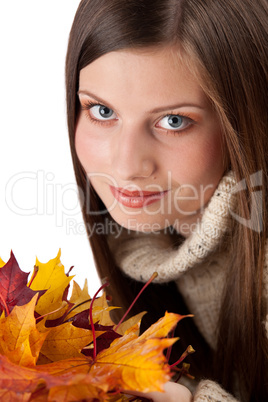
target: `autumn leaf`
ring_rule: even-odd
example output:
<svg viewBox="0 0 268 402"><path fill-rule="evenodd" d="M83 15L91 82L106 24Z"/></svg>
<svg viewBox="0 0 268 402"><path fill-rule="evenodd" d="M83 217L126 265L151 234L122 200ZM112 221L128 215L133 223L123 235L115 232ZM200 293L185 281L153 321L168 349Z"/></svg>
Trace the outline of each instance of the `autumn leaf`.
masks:
<svg viewBox="0 0 268 402"><path fill-rule="evenodd" d="M188 317L188 316L170 313L166 313L164 317L156 322L156 323L151 325L139 338L141 340L146 339L157 338L161 338L166 337L171 330L175 327L178 322L184 318Z"/></svg>
<svg viewBox="0 0 268 402"><path fill-rule="evenodd" d="M50 329L49 333L46 338L41 349L40 354L44 356L51 361L56 361L65 359L73 357L81 357L81 350L87 345L93 341L92 331L86 329L74 327L70 321L59 326ZM96 333L96 338L104 332L100 331Z"/></svg>
<svg viewBox="0 0 268 402"><path fill-rule="evenodd" d="M79 285L74 279L73 284L72 294L70 298L70 302L77 305L81 305L76 310L78 313L90 307L90 302L91 298L88 292L88 289L87 278L84 283L84 286L82 290L80 286Z"/></svg>
<svg viewBox="0 0 268 402"><path fill-rule="evenodd" d="M72 297L68 301L67 294L71 277L64 273L64 268L60 261L60 251L56 257L44 264L37 260L31 279L27 284L28 275L21 271L12 253L9 262L0 268L2 290L6 288L6 293L0 293L0 304L2 311L0 318L0 400L10 401L53 402L95 401L126 402L134 399L126 394L127 391L161 391L165 382L171 378L173 371L163 352L172 346L176 339L166 338L170 331L184 316L168 313L143 334L138 336L142 313L116 326L110 317L110 312L114 307L108 305L105 292L98 298L98 291L91 299L89 295L86 281L83 290L74 282ZM193 351L189 348L178 361L182 361L186 355ZM104 284L100 290L108 285ZM17 300L21 294L21 301Z"/></svg>
<svg viewBox="0 0 268 402"><path fill-rule="evenodd" d="M8 315L15 306L21 306L29 302L38 291L40 296L46 292L43 287L33 290L27 287L27 282L28 274L24 272L20 269L18 264L12 251L9 261L0 269L0 311L1 313L4 309ZM40 292L41 288L44 291Z"/></svg>
<svg viewBox="0 0 268 402"><path fill-rule="evenodd" d="M31 396L31 394L30 393L26 393L21 396L15 391L1 390L0 388L0 399L1 401L10 402L28 402Z"/></svg>
<svg viewBox="0 0 268 402"><path fill-rule="evenodd" d="M146 312L142 312L128 319L129 320L124 321L118 326L116 326L116 332L119 334L124 335L124 334L127 330L128 329L137 324L141 321ZM138 335L139 329L138 327L137 331L137 335Z"/></svg>
<svg viewBox="0 0 268 402"><path fill-rule="evenodd" d="M64 271L64 267L60 260L61 251L60 253L60 249L56 257L57 258L52 259L46 263L41 263L36 257L37 274L30 281L30 288L35 291L39 289L46 289L46 293L39 300L36 307L36 312L42 315L47 313L52 312L62 307L64 308L66 306L66 302L63 301L63 295L67 286L68 286L73 277L68 277Z"/></svg>
<svg viewBox="0 0 268 402"><path fill-rule="evenodd" d="M102 400L108 400L107 390L115 385L113 380L109 383L105 382L105 377L101 375L97 378L92 376L88 371L88 360L79 358L66 360L55 363L42 366L37 366L33 369L18 366L11 362L4 356L0 356L0 388L1 392L11 393L16 389L16 394L20 396L19 402L26 396L31 395L31 401L37 401L42 402L55 400L64 402L85 400L86 401L92 401L96 398Z"/></svg>
<svg viewBox="0 0 268 402"><path fill-rule="evenodd" d="M95 365L91 369L91 373L98 369L99 366L104 365L108 369L116 366L112 376L118 376L118 380L122 389L129 390L133 390L145 392L158 391L163 391L163 384L170 379L171 375L168 364L163 354L163 350L171 346L178 339L159 339L157 334L161 334L161 338L165 337L172 329L182 317L176 314L166 313L165 317L162 318L143 334L139 337L136 335L139 325L137 324L127 330L123 337L117 339L111 344L109 348L99 353L96 360Z"/></svg>
<svg viewBox="0 0 268 402"><path fill-rule="evenodd" d="M73 288L72 295L69 302L78 306L75 310L71 311L68 315L68 319L84 311L89 309L91 301L91 299L88 293L87 281L85 281L83 291L78 284L74 280L73 284ZM98 322L100 325L107 326L113 326L114 322L111 320L109 312L117 308L113 306L112 307L108 305L105 292L103 295L95 300L94 304L93 319L94 323Z"/></svg>
<svg viewBox="0 0 268 402"><path fill-rule="evenodd" d="M36 328L36 322L34 316L34 309L38 295L35 295L31 301L25 305L21 306L15 306L9 316L0 318L0 353L8 357L10 361L22 366L35 366L40 350L48 332L40 333Z"/></svg>
<svg viewBox="0 0 268 402"><path fill-rule="evenodd" d="M5 364L5 372L9 372L8 380L0 375L0 386L10 390L15 388L22 393L31 391L37 395L36 391L42 382L46 390L44 394L44 402L57 395L57 401L80 401L85 398L98 398L106 394L106 401L109 397L108 393L117 390L133 390L147 392L157 390L162 390L163 383L170 379L171 373L162 351L173 343L175 339L139 339L136 334L136 326L128 330L126 338L122 337L114 342L109 349L97 355L97 360L82 358L74 358L40 366L36 366L35 370L30 370L19 366L15 373L10 373L15 367L11 364ZM156 326L163 326L161 319ZM174 314L173 323L176 322Z"/></svg>
<svg viewBox="0 0 268 402"><path fill-rule="evenodd" d="M45 382L38 371L33 369L26 368L13 363L4 355L0 355L0 388L1 392L15 391L18 394L22 395L34 392L41 384L45 384Z"/></svg>

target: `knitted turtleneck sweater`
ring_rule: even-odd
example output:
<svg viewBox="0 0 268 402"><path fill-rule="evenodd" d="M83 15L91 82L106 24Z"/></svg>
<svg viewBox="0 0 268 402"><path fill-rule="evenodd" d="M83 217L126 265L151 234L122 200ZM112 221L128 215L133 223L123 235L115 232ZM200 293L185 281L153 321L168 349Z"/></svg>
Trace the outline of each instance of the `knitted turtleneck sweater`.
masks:
<svg viewBox="0 0 268 402"><path fill-rule="evenodd" d="M216 337L215 333L217 320L219 316L221 297L225 281L225 275L229 257L224 239L228 237L231 225L231 216L235 209L236 201L233 189L236 183L231 171L229 174L223 177L204 211L201 221L191 235L179 245L174 245L174 239L163 231L156 233L145 233L131 232L124 229L120 237L120 241L110 238L109 243L117 264L125 274L138 281L146 282L154 272L158 272L158 276L155 281L162 283L170 281L175 281L186 303L189 310L194 316L195 323L210 346L215 349L216 343ZM194 392L194 401L236 401L236 399L226 392L215 382L203 380L198 385ZM266 252L265 297L268 297L268 252Z"/></svg>

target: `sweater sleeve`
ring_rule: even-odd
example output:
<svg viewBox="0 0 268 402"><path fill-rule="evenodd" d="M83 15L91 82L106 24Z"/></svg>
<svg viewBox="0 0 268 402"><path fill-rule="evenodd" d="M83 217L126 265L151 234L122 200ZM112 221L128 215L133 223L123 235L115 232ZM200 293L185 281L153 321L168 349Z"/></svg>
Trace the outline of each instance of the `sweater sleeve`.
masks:
<svg viewBox="0 0 268 402"><path fill-rule="evenodd" d="M193 402L206 402L204 401L213 402L238 402L238 400L230 394L223 389L215 382L208 380L204 380L202 381L201 381L196 389L195 394L194 392Z"/></svg>

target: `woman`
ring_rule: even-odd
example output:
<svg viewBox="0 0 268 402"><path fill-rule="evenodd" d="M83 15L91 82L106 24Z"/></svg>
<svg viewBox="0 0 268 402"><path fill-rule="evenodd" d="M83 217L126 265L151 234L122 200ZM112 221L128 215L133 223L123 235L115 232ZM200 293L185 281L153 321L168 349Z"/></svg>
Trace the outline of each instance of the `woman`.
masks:
<svg viewBox="0 0 268 402"><path fill-rule="evenodd" d="M183 322L179 329L180 338L187 344L191 343L197 351L192 357L191 368L198 384L189 386L193 391L193 400L263 401L268 398L267 339L267 309L268 285L266 240L267 236L267 28L268 6L265 0L254 3L249 0L204 1L190 0L112 0L108 1L84 0L80 3L71 31L66 66L67 107L71 149L77 181L80 190L84 218L100 278L109 277L113 304L128 307L141 282L145 282L153 271L158 271L158 282L140 298L134 311L148 311L146 326L162 315L165 310L194 313L195 319ZM183 385L166 384L166 393L152 396L155 401L190 400L192 396Z"/></svg>

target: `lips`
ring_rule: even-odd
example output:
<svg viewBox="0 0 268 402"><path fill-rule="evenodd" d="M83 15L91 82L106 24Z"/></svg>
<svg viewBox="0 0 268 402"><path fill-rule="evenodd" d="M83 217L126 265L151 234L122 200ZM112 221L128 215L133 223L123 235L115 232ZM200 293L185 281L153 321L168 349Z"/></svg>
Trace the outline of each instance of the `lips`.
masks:
<svg viewBox="0 0 268 402"><path fill-rule="evenodd" d="M142 191L129 191L125 189L119 188L113 188L117 191L121 193L126 196L131 197L142 197L151 196L153 195L163 193L161 192Z"/></svg>
<svg viewBox="0 0 268 402"><path fill-rule="evenodd" d="M117 187L110 186L111 191L114 196L118 202L127 207L134 208L141 208L145 206L149 205L161 199L166 195L167 191L159 192L141 191L131 191L120 188L115 188Z"/></svg>

